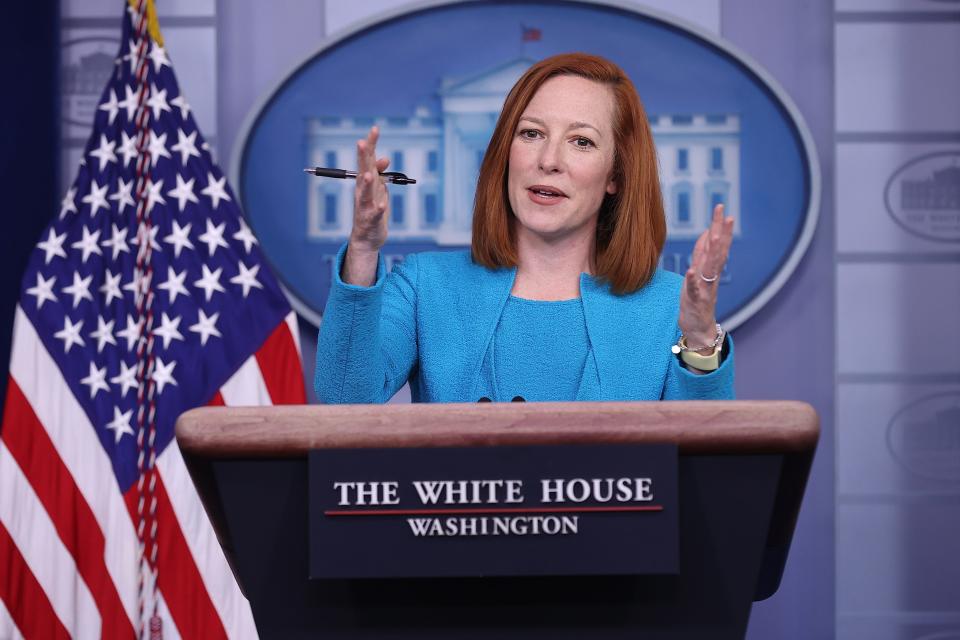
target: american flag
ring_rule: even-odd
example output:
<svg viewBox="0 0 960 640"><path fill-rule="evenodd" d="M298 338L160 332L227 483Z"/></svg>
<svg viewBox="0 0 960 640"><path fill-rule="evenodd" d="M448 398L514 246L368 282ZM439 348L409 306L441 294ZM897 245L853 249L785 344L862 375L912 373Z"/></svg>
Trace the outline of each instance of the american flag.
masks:
<svg viewBox="0 0 960 640"><path fill-rule="evenodd" d="M188 102L179 90L150 2L139 0L126 8L120 54L96 113L93 130L76 177L29 260L16 313L8 389L0 435L0 637L77 638L240 638L257 636L249 605L238 589L174 441L174 421L184 410L201 405L304 403L305 398L294 317L238 207L237 199L199 132Z"/></svg>
<svg viewBox="0 0 960 640"><path fill-rule="evenodd" d="M533 42L540 41L542 36L542 31L538 28L521 25L522 39L523 42Z"/></svg>

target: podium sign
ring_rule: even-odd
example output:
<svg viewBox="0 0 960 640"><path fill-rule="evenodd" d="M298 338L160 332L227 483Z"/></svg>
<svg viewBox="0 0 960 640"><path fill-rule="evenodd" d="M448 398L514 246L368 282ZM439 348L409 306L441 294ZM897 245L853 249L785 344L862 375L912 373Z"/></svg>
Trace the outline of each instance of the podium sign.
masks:
<svg viewBox="0 0 960 640"><path fill-rule="evenodd" d="M318 449L309 452L309 565L311 578L363 578L467 576L676 574L678 570L678 449L674 444L605 445L390 449Z"/></svg>

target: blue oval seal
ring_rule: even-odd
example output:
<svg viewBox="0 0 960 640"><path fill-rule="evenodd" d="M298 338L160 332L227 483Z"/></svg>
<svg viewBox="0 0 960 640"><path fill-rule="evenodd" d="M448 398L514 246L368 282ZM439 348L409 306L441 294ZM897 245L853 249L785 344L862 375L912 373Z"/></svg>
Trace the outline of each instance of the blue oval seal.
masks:
<svg viewBox="0 0 960 640"><path fill-rule="evenodd" d="M562 52L584 51L607 57L621 66L633 80L649 113L658 153L669 232L661 266L679 272L685 271L696 238L706 225L714 205L722 202L736 219L735 236L720 292L717 315L730 330L745 321L779 290L795 269L812 237L819 209L820 175L811 136L792 101L758 65L713 34L663 15L618 2L492 3L436 1L393 13L332 36L279 83L250 115L237 144L230 168L247 216L296 310L317 325L326 301L333 257L348 235L352 219L352 181L319 180L302 172L303 166L355 167L355 142L375 122L382 129L377 152L391 157L391 168L418 179L415 186L391 187L391 231L384 253L390 263L413 251L469 247L473 194L481 159L508 89L534 61Z"/></svg>
<svg viewBox="0 0 960 640"><path fill-rule="evenodd" d="M920 237L941 242L960 242L960 151L942 151L922 155L907 162L897 169L888 180L884 192L884 201L888 212L895 222L909 232Z"/></svg>
<svg viewBox="0 0 960 640"><path fill-rule="evenodd" d="M886 436L888 449L893 457L905 470L919 477L952 483L960 482L960 392L944 392L930 395L909 403L897 412L888 425Z"/></svg>

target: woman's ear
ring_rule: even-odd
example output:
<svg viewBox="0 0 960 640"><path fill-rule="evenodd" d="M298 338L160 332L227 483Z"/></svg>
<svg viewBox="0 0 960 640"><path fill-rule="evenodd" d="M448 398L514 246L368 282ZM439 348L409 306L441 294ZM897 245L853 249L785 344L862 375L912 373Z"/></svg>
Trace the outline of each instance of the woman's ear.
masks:
<svg viewBox="0 0 960 640"><path fill-rule="evenodd" d="M613 195L618 192L618 187L617 183L614 178L611 177L607 184L606 189L607 194Z"/></svg>

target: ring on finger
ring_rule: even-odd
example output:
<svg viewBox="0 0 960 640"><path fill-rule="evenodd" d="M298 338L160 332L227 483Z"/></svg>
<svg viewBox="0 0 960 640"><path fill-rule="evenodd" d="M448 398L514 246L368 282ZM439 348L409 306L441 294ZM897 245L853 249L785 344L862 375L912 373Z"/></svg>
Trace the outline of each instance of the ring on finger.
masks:
<svg viewBox="0 0 960 640"><path fill-rule="evenodd" d="M699 276L703 281L708 283L712 283L718 280L719 276L719 274L717 274L711 277L706 276L701 272L699 272Z"/></svg>

